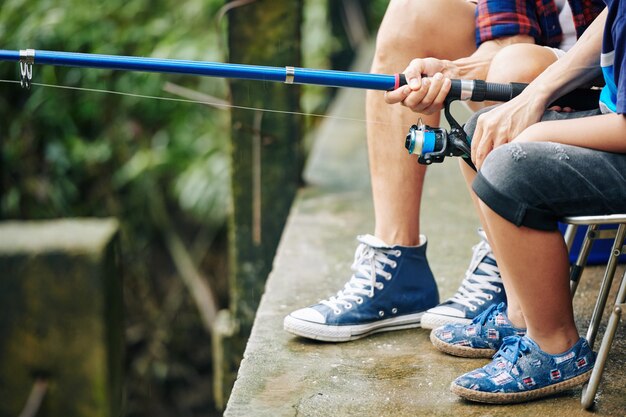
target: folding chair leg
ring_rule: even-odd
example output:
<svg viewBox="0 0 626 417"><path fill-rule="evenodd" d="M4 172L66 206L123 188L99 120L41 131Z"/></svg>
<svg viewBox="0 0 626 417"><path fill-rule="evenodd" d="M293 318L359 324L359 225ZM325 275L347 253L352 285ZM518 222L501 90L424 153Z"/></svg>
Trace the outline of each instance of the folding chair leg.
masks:
<svg viewBox="0 0 626 417"><path fill-rule="evenodd" d="M616 303L611 314L602 342L600 346L594 367L589 381L583 390L581 404L585 409L589 409L593 404L598 388L609 352L620 321L623 310L626 309L626 272L625 272L616 297Z"/></svg>
<svg viewBox="0 0 626 417"><path fill-rule="evenodd" d="M578 225L572 224L568 224L566 230L564 234L564 238L568 251L572 251L571 250L576 233L578 229Z"/></svg>
<svg viewBox="0 0 626 417"><path fill-rule="evenodd" d="M607 265L597 301L595 305L591 320L590 326L587 333L586 338L590 346L593 347L599 326L613 280L619 257L621 255L624 239L626 235L626 224L620 224L614 242L611 254Z"/></svg>
<svg viewBox="0 0 626 417"><path fill-rule="evenodd" d="M572 297L575 295L583 270L584 269L595 238L596 231L598 228L598 224L592 224L588 226L579 254L575 263L571 268L570 273L570 289ZM571 250L572 241L577 228L575 225L569 225L565 236L567 247Z"/></svg>

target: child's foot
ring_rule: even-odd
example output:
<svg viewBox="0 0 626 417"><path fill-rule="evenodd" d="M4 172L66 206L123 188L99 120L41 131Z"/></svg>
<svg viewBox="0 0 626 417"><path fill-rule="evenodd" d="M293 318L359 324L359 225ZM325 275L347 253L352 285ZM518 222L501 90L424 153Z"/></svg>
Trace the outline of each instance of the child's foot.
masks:
<svg viewBox="0 0 626 417"><path fill-rule="evenodd" d="M500 303L492 306L474 319L471 324L449 324L433 330L430 337L432 343L440 351L456 356L472 358L491 358L500 347L504 338L513 335L524 336L526 329L513 327L506 314L506 303Z"/></svg>
<svg viewBox="0 0 626 417"><path fill-rule="evenodd" d="M426 258L426 238L422 235L422 244L418 246L390 246L373 236L367 235L358 237L360 244L357 249L352 267L354 275L336 295L309 307L292 312L284 320L284 330L300 336L324 341L339 342L357 339L377 332L419 327L421 317L426 310L438 304L438 290Z"/></svg>
<svg viewBox="0 0 626 417"><path fill-rule="evenodd" d="M553 355L542 351L536 343L526 336L510 336L505 339L500 349L494 357L493 361L483 367L461 376L454 381L451 386L452 392L468 400L480 402L501 404L523 402L551 395L584 384L590 377L595 360L595 354L590 348L585 339L581 338L572 348L561 354Z"/></svg>

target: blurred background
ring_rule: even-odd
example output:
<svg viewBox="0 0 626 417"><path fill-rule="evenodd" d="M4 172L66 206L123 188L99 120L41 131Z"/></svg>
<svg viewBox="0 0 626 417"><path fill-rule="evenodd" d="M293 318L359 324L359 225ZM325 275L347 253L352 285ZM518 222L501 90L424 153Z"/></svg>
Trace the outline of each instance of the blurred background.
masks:
<svg viewBox="0 0 626 417"><path fill-rule="evenodd" d="M125 416L219 416L220 400L216 401L211 326L193 280L199 278L213 296L217 311L231 308L233 286L228 277L233 274L232 234L237 220L232 218L233 197L231 141L234 117L228 107L157 99L144 96L199 100L222 104L234 103L228 80L212 78L56 67L35 65L33 81L51 86L34 85L29 92L8 81L0 83L0 220L29 220L86 217L116 217L121 223L121 269L123 273L125 318L124 409ZM373 37L388 2L383 0L270 1L174 0L64 0L5 0L0 3L0 36L2 49L34 49L228 62L246 50L233 51L239 20L228 20L234 11L256 6L256 14L276 10L296 10L284 16L284 24L298 25L300 62L281 64L318 68L348 69L358 46ZM305 87L298 89L298 108L276 108L281 110L323 114L334 94L333 88ZM300 137L314 129L319 117L298 115ZM0 80L19 80L18 65L0 64ZM249 325L239 327L239 337L246 338ZM235 101L239 106L259 106L244 99ZM259 88L258 84L245 84L242 91ZM92 90L67 89L60 86ZM296 88L279 85L280 89Z"/></svg>

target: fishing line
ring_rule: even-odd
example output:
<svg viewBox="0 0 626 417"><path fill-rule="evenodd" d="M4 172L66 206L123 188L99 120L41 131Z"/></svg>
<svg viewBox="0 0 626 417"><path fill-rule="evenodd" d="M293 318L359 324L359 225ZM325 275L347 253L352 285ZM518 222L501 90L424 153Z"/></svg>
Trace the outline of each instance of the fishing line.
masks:
<svg viewBox="0 0 626 417"><path fill-rule="evenodd" d="M333 116L316 113L311 113L271 109L262 108L247 106L242 106L208 101L149 95L102 89L89 88L32 82L30 85L50 88L88 92L92 93L109 94L145 99L149 99L165 101L207 105L223 109L236 109L254 111L258 111L268 113L283 114L301 116L306 116L344 121L385 125L390 126L395 125L389 122L377 121L369 121L365 119L345 117L343 116ZM20 84L21 81L0 79L0 83L15 84Z"/></svg>

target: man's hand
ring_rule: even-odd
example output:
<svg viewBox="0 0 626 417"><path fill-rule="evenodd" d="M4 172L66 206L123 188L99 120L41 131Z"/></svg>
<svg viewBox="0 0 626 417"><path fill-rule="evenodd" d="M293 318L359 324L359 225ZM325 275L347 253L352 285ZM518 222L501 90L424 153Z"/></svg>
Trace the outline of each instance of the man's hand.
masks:
<svg viewBox="0 0 626 417"><path fill-rule="evenodd" d="M389 104L401 103L415 112L426 114L432 114L440 111L451 86L450 79L475 79L486 80L492 59L502 48L515 43L534 43L533 38L527 35L515 35L484 42L469 56L452 61L433 58L414 59L404 71L408 85L393 91L385 93L385 101ZM423 74L429 78L422 78Z"/></svg>
<svg viewBox="0 0 626 417"><path fill-rule="evenodd" d="M407 85L390 92L385 92L385 101L389 104L400 103L415 112L426 114L432 114L438 112L442 109L444 101L451 87L451 78L458 78L459 70L454 62L445 60L440 60L433 58L427 58L425 59L414 59L405 70L404 73L407 81Z"/></svg>

